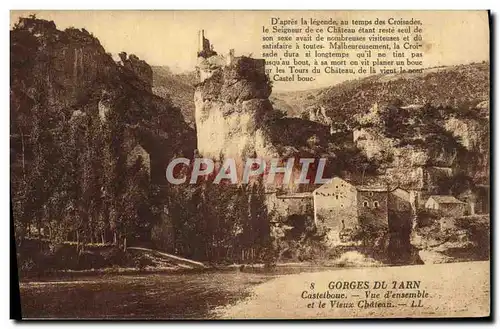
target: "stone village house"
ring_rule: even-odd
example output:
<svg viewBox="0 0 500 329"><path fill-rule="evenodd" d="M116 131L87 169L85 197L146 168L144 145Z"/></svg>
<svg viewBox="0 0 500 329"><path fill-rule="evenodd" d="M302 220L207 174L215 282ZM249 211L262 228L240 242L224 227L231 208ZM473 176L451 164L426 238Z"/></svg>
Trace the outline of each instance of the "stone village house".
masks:
<svg viewBox="0 0 500 329"><path fill-rule="evenodd" d="M338 177L334 177L327 183L313 191L314 217L315 223L318 229L327 231L330 240L334 243L339 244L346 243L350 240L349 236L362 227L384 228L391 230L411 229L413 214L410 193L400 188L382 184L358 185L347 181Z"/></svg>
<svg viewBox="0 0 500 329"><path fill-rule="evenodd" d="M457 199L453 196L447 195L431 195L425 204L425 208L429 210L440 214L445 217L459 217L464 215L466 210L466 203L461 201Z"/></svg>

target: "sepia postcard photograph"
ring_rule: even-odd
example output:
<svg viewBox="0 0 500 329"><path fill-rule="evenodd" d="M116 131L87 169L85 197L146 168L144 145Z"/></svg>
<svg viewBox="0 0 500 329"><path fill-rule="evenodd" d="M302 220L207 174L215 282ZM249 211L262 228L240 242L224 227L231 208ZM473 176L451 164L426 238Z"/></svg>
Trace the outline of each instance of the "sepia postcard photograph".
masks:
<svg viewBox="0 0 500 329"><path fill-rule="evenodd" d="M19 319L28 320L71 319L114 320L390 319L483 318L491 317L490 246L491 179L490 174L490 29L492 17L488 10L427 11L309 10L11 10L9 27L10 101L10 141L11 275L15 278L11 293L18 294Z"/></svg>

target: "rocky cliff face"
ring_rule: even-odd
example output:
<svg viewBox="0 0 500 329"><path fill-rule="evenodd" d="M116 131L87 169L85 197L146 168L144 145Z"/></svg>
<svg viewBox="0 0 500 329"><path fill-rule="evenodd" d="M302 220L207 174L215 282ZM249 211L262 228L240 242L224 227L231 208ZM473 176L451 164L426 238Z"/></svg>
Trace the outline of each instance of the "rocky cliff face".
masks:
<svg viewBox="0 0 500 329"><path fill-rule="evenodd" d="M451 168L454 172L459 171L464 172L477 183L485 184L489 178L489 67L489 62L427 69L417 74L377 75L342 83L331 87L299 93L281 93L274 96L290 116L302 110L302 116L329 126L333 132L343 129L353 132L355 143L368 157L377 161L384 167L394 168L404 176L408 167L429 166ZM399 102L399 110L384 116L385 105Z"/></svg>
<svg viewBox="0 0 500 329"><path fill-rule="evenodd" d="M104 83L106 77L112 76L117 70L111 56L107 55L98 40L85 30L80 30L72 28L61 31L57 30L54 23L33 18L21 18L18 24L11 33L11 67L12 71L11 78L11 84L13 92L23 94L32 99L39 97L42 85L47 87L43 96L52 106L61 107L71 106L86 96L85 92L92 89L96 89Z"/></svg>
<svg viewBox="0 0 500 329"><path fill-rule="evenodd" d="M370 159L375 159L390 178L394 178L407 187L432 190L443 182L459 174L464 174L469 177L474 184L486 184L489 176L489 124L487 104L480 105L486 109L463 107L459 108L445 107L433 107L429 105L375 105L366 113L353 117L355 128L353 132L353 139L359 149Z"/></svg>
<svg viewBox="0 0 500 329"><path fill-rule="evenodd" d="M153 71L151 67L143 60L139 59L137 56L132 54L127 57L127 53L123 52L119 54L121 60L120 64L125 68L124 72L127 72L132 78L131 80L136 82L140 84L138 87L149 91L150 93L152 91L153 79Z"/></svg>
<svg viewBox="0 0 500 329"><path fill-rule="evenodd" d="M263 125L265 116L272 111L272 106L268 98L271 92L271 88L264 71L258 68L257 60L241 56L228 65L219 67L206 74L208 77L197 86L194 97L196 110L195 114L199 152L204 156L219 159L221 155L236 158L251 157L255 155L262 156L270 156L275 153L266 139Z"/></svg>
<svg viewBox="0 0 500 329"><path fill-rule="evenodd" d="M174 107L169 101L152 94L152 69L147 63L134 55L120 54L121 62L116 63L94 36L84 29L69 28L63 31L57 29L55 23L32 17L20 19L11 32L11 121L14 133L30 129L29 120L41 106L47 109L51 117L46 119L49 125L54 125L52 118L62 125L68 124L75 111L80 111L86 114L90 120L104 122L111 113L119 113L121 122L129 127L138 143L151 155L152 169L158 177L162 177L169 158L175 155L191 156L195 147L194 131L185 124L179 109Z"/></svg>
<svg viewBox="0 0 500 329"><path fill-rule="evenodd" d="M411 235L411 242L414 247L418 249L419 258L426 264L468 261L488 260L490 249L489 242L490 228L489 215L484 216L460 217L456 218L450 217L427 219L426 224L418 223Z"/></svg>
<svg viewBox="0 0 500 329"><path fill-rule="evenodd" d="M484 184L488 184L489 179L490 157L490 141L489 116L489 101L478 105L474 110L478 113L484 113L473 117L462 116L460 117L451 117L444 122L444 128L453 135L471 156L470 161L462 161L462 166L475 183Z"/></svg>

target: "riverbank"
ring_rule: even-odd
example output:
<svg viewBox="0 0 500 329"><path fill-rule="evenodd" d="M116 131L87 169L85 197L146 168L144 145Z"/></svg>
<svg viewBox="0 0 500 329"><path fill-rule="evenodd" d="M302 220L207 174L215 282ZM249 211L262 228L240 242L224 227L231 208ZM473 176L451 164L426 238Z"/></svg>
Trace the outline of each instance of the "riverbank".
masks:
<svg viewBox="0 0 500 329"><path fill-rule="evenodd" d="M193 273L216 272L239 272L273 274L279 275L286 274L294 274L304 272L316 272L343 268L384 266L383 264L370 258L365 256L358 252L352 251L344 253L338 259L319 262L284 262L269 264L260 263L246 264L204 264L154 250L142 248L136 248L132 247L127 251L135 253L135 257L140 256L141 258L145 257L150 265L141 267L121 266L116 265L109 267L85 269L80 270L66 269L53 270L40 272L23 272L20 279L22 282L39 281L46 281L54 279L66 279L106 275L130 275L153 274L176 274Z"/></svg>
<svg viewBox="0 0 500 329"><path fill-rule="evenodd" d="M53 278L61 278L83 276L95 276L113 274L138 274L199 272L207 268L205 264L157 250L139 247L130 247L125 250L109 244L88 244L79 248L76 243L66 242L55 244L45 240L32 239L24 241L17 249L18 268L21 281L41 280Z"/></svg>
<svg viewBox="0 0 500 329"><path fill-rule="evenodd" d="M214 311L214 317L224 319L312 319L355 318L446 317L480 317L489 315L490 295L490 262L474 262L420 265L393 267L374 267L358 269L342 269L312 273L303 273L278 277L252 288L248 298L233 305L219 308ZM301 297L304 291L310 291L311 283L315 283L315 292L327 291L330 282L342 281L369 281L370 286L376 281L384 281L390 284L407 280L421 282L418 290L427 292L430 296L421 299L421 307L411 307L410 300L384 298L383 293L377 300L382 303L375 307L366 307L371 300L365 297L365 289L336 290L332 292L344 292L349 297L338 301L355 303L353 308L341 307L331 307L329 299L323 299L327 304L325 308L307 307L312 302L318 303L318 299L306 299ZM415 292L415 289L397 291ZM379 291L370 289L374 294ZM420 305L416 301L415 306Z"/></svg>

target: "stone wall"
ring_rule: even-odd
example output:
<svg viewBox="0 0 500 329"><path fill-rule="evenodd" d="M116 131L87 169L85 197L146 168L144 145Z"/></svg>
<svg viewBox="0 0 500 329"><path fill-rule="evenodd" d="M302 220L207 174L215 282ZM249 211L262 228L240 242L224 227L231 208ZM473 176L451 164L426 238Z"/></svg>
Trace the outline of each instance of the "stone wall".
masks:
<svg viewBox="0 0 500 329"><path fill-rule="evenodd" d="M313 197L311 193L301 193L280 195L275 193L266 193L266 203L268 212L272 212L278 215L284 219L292 215L313 215Z"/></svg>

